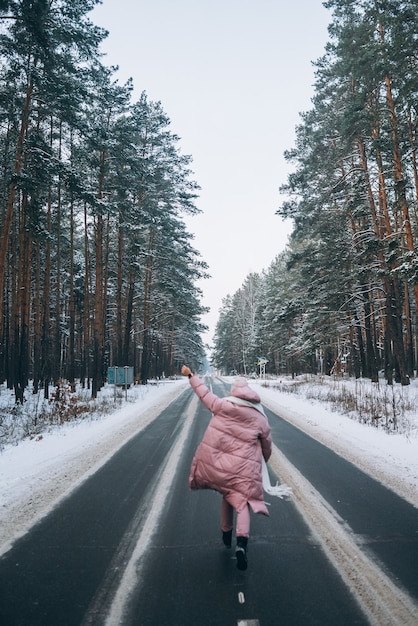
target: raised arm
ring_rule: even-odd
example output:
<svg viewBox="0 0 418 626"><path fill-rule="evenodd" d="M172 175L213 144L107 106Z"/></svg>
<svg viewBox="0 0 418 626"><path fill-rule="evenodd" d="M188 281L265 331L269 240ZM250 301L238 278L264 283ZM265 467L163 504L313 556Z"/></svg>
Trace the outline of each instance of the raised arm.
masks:
<svg viewBox="0 0 418 626"><path fill-rule="evenodd" d="M189 367L183 364L181 371L182 374L189 377L190 383L194 391L199 398L202 402L212 413L216 413L225 400L220 398L213 393L196 374L193 374Z"/></svg>

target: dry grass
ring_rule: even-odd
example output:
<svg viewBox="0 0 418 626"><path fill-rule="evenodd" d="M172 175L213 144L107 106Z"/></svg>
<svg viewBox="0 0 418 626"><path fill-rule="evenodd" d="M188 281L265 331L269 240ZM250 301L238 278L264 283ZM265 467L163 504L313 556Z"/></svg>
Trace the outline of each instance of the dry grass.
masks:
<svg viewBox="0 0 418 626"><path fill-rule="evenodd" d="M341 413L360 422L391 432L395 431L407 434L411 431L413 419L416 415L418 403L418 389L416 385L405 386L397 385L387 385L386 382L372 383L366 379L352 380L320 376L302 376L294 380L288 379L283 379L279 381L266 381L265 385L284 393L293 394L306 399L325 404L329 410Z"/></svg>

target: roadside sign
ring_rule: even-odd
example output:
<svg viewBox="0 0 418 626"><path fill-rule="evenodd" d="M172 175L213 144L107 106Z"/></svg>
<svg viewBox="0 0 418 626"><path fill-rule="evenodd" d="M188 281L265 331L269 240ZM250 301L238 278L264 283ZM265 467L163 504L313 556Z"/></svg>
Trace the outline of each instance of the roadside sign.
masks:
<svg viewBox="0 0 418 626"><path fill-rule="evenodd" d="M118 366L108 367L108 384L114 384L118 386L125 386L133 384L134 378L133 367L129 366L125 366L121 367Z"/></svg>
<svg viewBox="0 0 418 626"><path fill-rule="evenodd" d="M257 365L259 368L259 374L260 378L265 378L265 367L269 360L264 357L258 357L258 360Z"/></svg>

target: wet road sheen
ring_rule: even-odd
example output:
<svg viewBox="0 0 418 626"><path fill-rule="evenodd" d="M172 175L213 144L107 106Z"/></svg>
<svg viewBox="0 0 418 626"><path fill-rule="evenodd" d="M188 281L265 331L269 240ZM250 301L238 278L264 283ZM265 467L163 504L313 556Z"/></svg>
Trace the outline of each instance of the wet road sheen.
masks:
<svg viewBox="0 0 418 626"><path fill-rule="evenodd" d="M130 590L122 626L235 626L366 625L368 621L292 502L268 496L270 517L252 516L252 534L248 551L249 567L245 572L237 571L234 550L222 547L220 527L220 495L210 491L190 492L187 483L191 459L210 418L209 412L199 404L160 517L145 553L137 565L138 581ZM105 624L114 596L148 515L166 460L180 433L193 393L189 389L166 408L156 420L119 450L99 471L87 480L0 559L0 624L40 626ZM364 541L365 547L413 596L418 597L417 582L418 543L416 510L335 454L269 412L274 442ZM214 391L223 395L227 389L221 382L214 382Z"/></svg>

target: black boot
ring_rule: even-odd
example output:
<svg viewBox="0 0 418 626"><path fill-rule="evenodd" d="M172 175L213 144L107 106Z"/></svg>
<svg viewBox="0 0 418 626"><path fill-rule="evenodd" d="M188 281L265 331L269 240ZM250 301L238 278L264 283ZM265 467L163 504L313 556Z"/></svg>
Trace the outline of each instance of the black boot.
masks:
<svg viewBox="0 0 418 626"><path fill-rule="evenodd" d="M222 537L225 547L230 548L232 543L232 530L228 530L230 531L222 531Z"/></svg>
<svg viewBox="0 0 418 626"><path fill-rule="evenodd" d="M237 536L236 554L237 562L237 568L240 570L247 570L247 548L248 538L246 537Z"/></svg>

